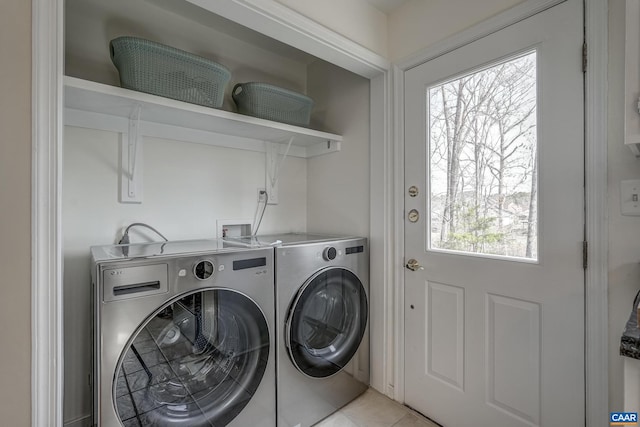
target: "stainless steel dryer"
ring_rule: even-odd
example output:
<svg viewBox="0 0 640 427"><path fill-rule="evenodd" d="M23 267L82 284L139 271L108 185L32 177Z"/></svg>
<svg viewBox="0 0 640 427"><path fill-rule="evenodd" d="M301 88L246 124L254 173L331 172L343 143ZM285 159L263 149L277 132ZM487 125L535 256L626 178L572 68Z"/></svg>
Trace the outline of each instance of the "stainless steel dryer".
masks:
<svg viewBox="0 0 640 427"><path fill-rule="evenodd" d="M273 249L227 249L218 239L136 245L92 247L94 295L94 420L98 427L195 426L272 427L276 426L274 327Z"/></svg>
<svg viewBox="0 0 640 427"><path fill-rule="evenodd" d="M274 246L276 267L277 371L277 387L278 427L308 427L323 419L361 394L369 387L369 336L368 332L369 254L366 239L303 234L287 234L235 240L248 246Z"/></svg>

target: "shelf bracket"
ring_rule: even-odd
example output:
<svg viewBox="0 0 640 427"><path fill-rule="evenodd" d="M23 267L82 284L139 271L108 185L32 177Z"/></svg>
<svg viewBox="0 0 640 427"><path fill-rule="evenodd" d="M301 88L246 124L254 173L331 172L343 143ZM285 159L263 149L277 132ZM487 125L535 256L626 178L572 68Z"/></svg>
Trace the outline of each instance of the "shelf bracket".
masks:
<svg viewBox="0 0 640 427"><path fill-rule="evenodd" d="M284 152L280 158L279 155L283 144L272 142L265 142L265 152L266 162L265 169L266 175L265 179L268 204L278 204L278 183L280 172L295 137L291 136Z"/></svg>
<svg viewBox="0 0 640 427"><path fill-rule="evenodd" d="M120 203L142 203L142 160L143 138L140 131L140 124L141 106L138 104L134 106L133 111L129 118L128 127L128 133L121 133L121 147L120 178L119 182L120 190Z"/></svg>

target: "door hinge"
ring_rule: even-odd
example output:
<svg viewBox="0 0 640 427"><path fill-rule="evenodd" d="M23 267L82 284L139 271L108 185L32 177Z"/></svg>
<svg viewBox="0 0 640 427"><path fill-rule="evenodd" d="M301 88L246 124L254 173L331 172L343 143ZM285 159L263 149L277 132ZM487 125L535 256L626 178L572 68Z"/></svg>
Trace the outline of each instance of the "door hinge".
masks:
<svg viewBox="0 0 640 427"><path fill-rule="evenodd" d="M583 241L583 269L585 269L586 270L588 266L588 243L587 241Z"/></svg>
<svg viewBox="0 0 640 427"><path fill-rule="evenodd" d="M582 69L583 73L586 73L587 69L588 57L588 53L587 44L588 43L584 42L582 48Z"/></svg>

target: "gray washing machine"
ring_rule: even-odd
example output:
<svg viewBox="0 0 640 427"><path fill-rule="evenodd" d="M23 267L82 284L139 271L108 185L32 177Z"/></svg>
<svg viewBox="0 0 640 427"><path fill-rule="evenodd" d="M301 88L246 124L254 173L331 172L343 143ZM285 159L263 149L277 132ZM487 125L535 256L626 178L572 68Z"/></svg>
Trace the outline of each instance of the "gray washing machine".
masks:
<svg viewBox="0 0 640 427"><path fill-rule="evenodd" d="M250 249L226 248L218 239L133 245L92 247L94 295L94 424L100 427L196 426L272 427L276 425L273 249Z"/></svg>
<svg viewBox="0 0 640 427"><path fill-rule="evenodd" d="M273 246L275 251L276 275L277 365L277 406L278 427L306 427L311 426L353 400L369 387L369 335L368 331L369 303L369 254L366 238L343 237L303 234L285 234L234 240L247 247Z"/></svg>

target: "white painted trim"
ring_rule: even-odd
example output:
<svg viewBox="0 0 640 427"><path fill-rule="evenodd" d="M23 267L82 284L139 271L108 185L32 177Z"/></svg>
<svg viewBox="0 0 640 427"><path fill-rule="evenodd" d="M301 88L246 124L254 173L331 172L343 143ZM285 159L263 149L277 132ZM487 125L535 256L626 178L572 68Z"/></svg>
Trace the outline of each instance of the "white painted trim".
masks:
<svg viewBox="0 0 640 427"><path fill-rule="evenodd" d="M379 315L370 325L372 355L371 360L371 386L391 398L396 398L394 385L395 373L394 355L395 351L394 344L395 306L394 302L396 261L398 248L395 242L396 235L394 230L395 218L398 214L394 201L396 195L393 132L392 74L390 71L371 79L371 85L370 204L370 264L371 306Z"/></svg>
<svg viewBox="0 0 640 427"><path fill-rule="evenodd" d="M609 414L608 343L608 220L607 197L607 117L608 107L607 92L608 56L607 52L608 38L608 2L600 0L585 0L585 13L586 38L588 49L588 65L585 77L585 150L586 220L586 237L589 243L588 250L589 261L585 276L586 283L585 294L585 358L586 380L586 427L602 426Z"/></svg>
<svg viewBox="0 0 640 427"><path fill-rule="evenodd" d="M32 0L32 237L32 304L31 308L32 326L32 378L31 382L32 406L32 427L61 427L63 423L63 368L62 265L60 203L62 127L63 21L63 0Z"/></svg>
<svg viewBox="0 0 640 427"><path fill-rule="evenodd" d="M397 225L397 217L402 218L402 206L398 207L397 201L399 196L402 197L403 179L398 180L399 170L403 172L404 168L398 169L397 152L397 144L394 145L396 128L393 124L394 110L394 88L395 68L385 74L385 129L384 164L385 198L384 202L385 214L385 246L384 261L387 269L384 280L385 302L384 315L386 330L382 332L385 334L385 363L382 367L385 378L385 394L399 401L397 395L399 388L396 379L396 371L399 365L404 366L403 359L395 358L395 348L397 340L397 314L393 303L398 289L402 290L401 283L397 281L398 273L403 271L402 259L404 251L402 229L398 230ZM372 205L371 210L377 207Z"/></svg>
<svg viewBox="0 0 640 427"><path fill-rule="evenodd" d="M384 150L387 127L384 117L386 113L386 102L379 102L371 105L370 114L370 169L369 173L370 185L370 223L369 240L370 270L369 275L370 279L369 308L371 313L376 312L380 315L370 317L369 325L370 337L370 386L384 394L387 377L383 368L386 364L387 335L386 330L388 322L385 308L392 307L386 296L386 279L388 267L384 262L387 244L386 209L374 209L374 207L386 206L385 201L388 196L386 188ZM381 75L371 80L370 87L370 99L386 100L386 75Z"/></svg>
<svg viewBox="0 0 640 427"><path fill-rule="evenodd" d="M311 54L326 61L365 77L372 78L389 69L390 65L386 59L378 54L327 28L313 20L291 9L275 0L187 0L187 1L214 13L253 29L261 33Z"/></svg>
<svg viewBox="0 0 640 427"><path fill-rule="evenodd" d="M304 35L306 39L320 42L331 49L332 53L338 53L355 62L359 71L365 71L365 77L370 78L389 69L390 65L385 58L355 42L274 0L235 0L242 1L248 9L250 7L273 20L277 21L281 26L290 28ZM288 39L289 44L296 43L296 39ZM370 70L365 70L362 66L366 66Z"/></svg>
<svg viewBox="0 0 640 427"><path fill-rule="evenodd" d="M395 386L394 398L401 403L405 401L405 386L404 382L405 374L405 355L404 290L404 260L405 256L404 237L404 197L405 193L404 170L404 76L406 69L394 65L393 72L393 105L394 113L393 118L394 126L393 139L396 143L393 151L394 171L394 183L395 181L393 204L394 208L397 213L394 224L395 237L394 242L396 250L393 257L396 268L392 282L396 285L390 290L391 296L391 301L395 301L395 315L393 319L394 325L392 332L394 339L393 344L394 354L392 360L395 361L393 368L393 382Z"/></svg>
<svg viewBox="0 0 640 427"><path fill-rule="evenodd" d="M588 427L600 426L608 415L608 302L607 298L608 280L608 260L607 255L608 241L606 188L607 189L607 29L608 4L601 0L585 0L586 28L590 64L586 75L585 128L586 218L586 233L589 244L589 267L585 274L586 283L585 296L585 319L586 421ZM396 180L402 183L404 136L401 130L404 122L403 73L414 67L515 23L562 2L562 0L528 0L473 27L444 40L399 63L394 81L396 115L394 119L396 150ZM395 372L396 400L404 402L404 332L403 269L399 268L396 277L395 307L397 324L395 328L396 345L394 358L397 362ZM404 189L397 184L398 195L395 202L397 211L402 213ZM395 219L396 233L404 235L402 215ZM396 243L401 250L403 242L397 239ZM398 259L395 264L402 266L403 259Z"/></svg>
<svg viewBox="0 0 640 427"><path fill-rule="evenodd" d="M476 25L434 44L423 50L402 60L397 64L400 69L406 71L425 62L445 54L462 46L470 43L534 15L558 4L566 0L527 0Z"/></svg>

